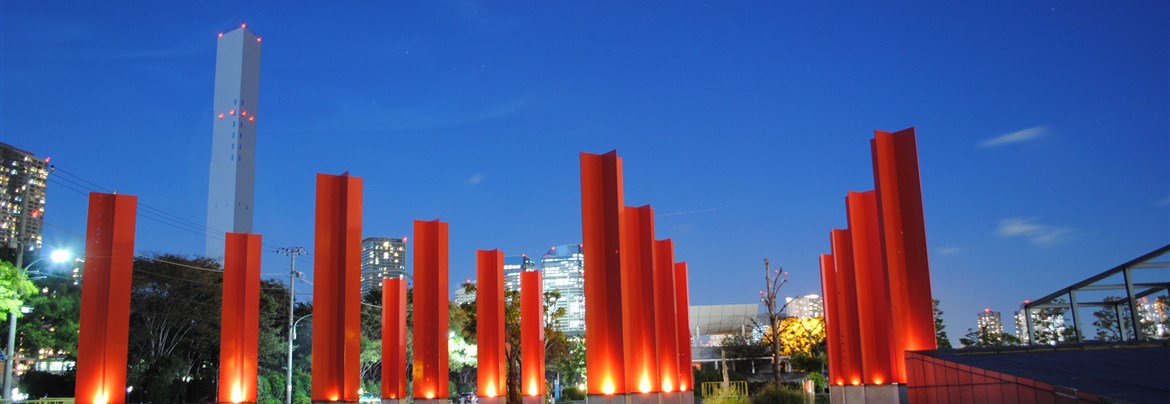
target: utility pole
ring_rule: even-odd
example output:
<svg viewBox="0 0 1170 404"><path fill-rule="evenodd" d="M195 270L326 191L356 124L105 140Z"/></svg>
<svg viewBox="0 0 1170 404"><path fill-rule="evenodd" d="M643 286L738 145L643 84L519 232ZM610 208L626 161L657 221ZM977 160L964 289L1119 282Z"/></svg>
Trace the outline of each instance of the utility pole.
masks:
<svg viewBox="0 0 1170 404"><path fill-rule="evenodd" d="M293 354L294 347L293 342L295 331L294 313L295 301L295 279L302 275L295 270L296 256L308 254L302 247L292 247L290 248L279 248L276 252L290 257L290 277L289 292L290 296L289 317L289 332L288 353L286 383L286 404L292 404Z"/></svg>
<svg viewBox="0 0 1170 404"><path fill-rule="evenodd" d="M13 369L15 360L15 347L17 327L17 307L9 315L9 326L7 344L7 358L5 362L4 371L3 391L2 398L7 402L12 402ZM26 245L27 213L29 190L28 169L26 166L23 178L21 202L19 232L15 239L18 250L16 258L16 268L20 273L24 273L23 260ZM17 283L22 278L17 276Z"/></svg>

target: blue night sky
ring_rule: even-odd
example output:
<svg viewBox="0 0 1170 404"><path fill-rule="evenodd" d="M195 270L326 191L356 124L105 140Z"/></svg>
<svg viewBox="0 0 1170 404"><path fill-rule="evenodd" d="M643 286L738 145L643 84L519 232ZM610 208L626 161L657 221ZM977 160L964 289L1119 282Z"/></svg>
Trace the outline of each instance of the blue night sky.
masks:
<svg viewBox="0 0 1170 404"><path fill-rule="evenodd" d="M365 179L364 234L408 237L413 218L449 221L451 285L473 276L475 248L539 256L552 246L581 240L578 153L617 150L624 160L626 204L655 206L658 238L674 238L677 258L690 262L692 304L751 303L762 286L763 257L791 272L784 295L819 293L818 254L829 252L828 230L845 226L844 195L873 188L869 142L874 130L917 129L933 287L953 339L975 324L975 315L986 307L1003 312L1006 324L1021 300L1037 298L1170 242L1170 11L1165 1L916 2L884 5L813 2L525 2L397 1L348 8L319 2L312 8L233 2L196 4L3 2L0 6L0 140L50 158L59 169L109 189L139 196L141 203L202 226L205 219L216 35L245 23L263 40L258 126L255 229L269 246L313 246L314 174L349 172ZM81 250L87 198L65 187L55 173L48 192L46 243ZM198 254L204 250L202 236L140 214L136 247L140 253ZM264 274L286 272L287 258L273 253L264 255ZM297 263L311 273L311 258Z"/></svg>

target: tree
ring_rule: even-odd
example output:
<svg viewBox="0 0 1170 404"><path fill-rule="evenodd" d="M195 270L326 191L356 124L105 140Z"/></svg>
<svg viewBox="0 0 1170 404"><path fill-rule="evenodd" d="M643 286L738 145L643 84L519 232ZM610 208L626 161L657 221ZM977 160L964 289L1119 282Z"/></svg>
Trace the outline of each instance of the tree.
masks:
<svg viewBox="0 0 1170 404"><path fill-rule="evenodd" d="M769 265L769 261L764 258L765 290L761 291L761 299L765 305L767 318L770 328L775 329L779 326L779 322L781 318L781 312L786 304L777 307L777 301L780 290L787 282L787 272L783 272L782 268L772 271ZM779 367L781 352L780 340L777 338L773 338L770 343L772 360L771 366L773 374L774 383L777 387L781 386L781 378Z"/></svg>
<svg viewBox="0 0 1170 404"><path fill-rule="evenodd" d="M960 339L960 343L966 348L973 347L998 347L1003 346L1018 345L1020 342L1016 337L1006 333L1001 332L995 333L985 329L975 330L977 329L968 329L967 333Z"/></svg>
<svg viewBox="0 0 1170 404"><path fill-rule="evenodd" d="M560 335L565 336L564 341L566 354L563 359L550 362L549 368L555 371L561 376L562 386L573 386L585 382L585 341L583 337L568 337L563 333L557 333Z"/></svg>
<svg viewBox="0 0 1170 404"><path fill-rule="evenodd" d="M780 321L778 338L780 346L780 353L784 356L790 356L798 353L813 354L816 348L826 337L823 317L809 318L788 317ZM765 341L771 342L772 336L770 332L764 336Z"/></svg>
<svg viewBox="0 0 1170 404"><path fill-rule="evenodd" d="M269 388L258 390L257 402L276 401L283 403L286 392L286 372L288 349L288 316L289 292L287 286L275 280L262 280L260 285L258 363L258 375L260 384L268 383ZM296 311L299 315L311 312L311 306L298 304Z"/></svg>
<svg viewBox="0 0 1170 404"><path fill-rule="evenodd" d="M747 361L749 365L754 365L758 359L769 357L771 345L763 339L753 337L751 334L729 334L724 337L720 344L723 358L727 360L729 365L733 371L738 371L737 366L739 362Z"/></svg>
<svg viewBox="0 0 1170 404"><path fill-rule="evenodd" d="M448 347L449 357L448 361L449 365L450 379L453 383L454 390L450 392L452 397L457 397L462 391L472 391L476 384L478 349L476 342L476 302L474 301L461 304L449 303L449 329L452 335ZM474 284L467 282L462 285L466 292L471 293L476 290Z"/></svg>
<svg viewBox="0 0 1170 404"><path fill-rule="evenodd" d="M1093 313L1095 319L1092 324L1096 329L1097 339L1103 341L1116 341L1128 338L1132 340L1132 316L1128 306L1121 297L1109 296L1102 300L1113 305L1101 307ZM1147 315L1139 316L1139 328L1144 338L1155 337L1157 333L1157 323L1146 320ZM1145 305L1138 305L1138 312L1145 311ZM1156 306L1159 300L1154 300ZM1120 320L1117 314L1121 315Z"/></svg>
<svg viewBox="0 0 1170 404"><path fill-rule="evenodd" d="M18 323L20 337L17 346L21 352L39 353L43 351L50 355L76 359L77 340L80 312L80 287L67 277L52 274L37 282L43 293L29 297L24 304L33 310Z"/></svg>
<svg viewBox="0 0 1170 404"><path fill-rule="evenodd" d="M0 261L0 313L14 313L19 317L22 315L20 309L24 303L24 298L37 293L37 288L28 278L27 273L21 268L17 268L14 264L4 261Z"/></svg>
<svg viewBox="0 0 1170 404"><path fill-rule="evenodd" d="M1075 340L1076 329L1067 325L1065 314L1068 310L1068 307L1047 307L1033 310L1031 317L1033 329L1032 333L1034 340L1032 343L1037 344L1056 345L1071 340ZM1068 304L1064 299L1055 299L1049 304L1056 305Z"/></svg>
<svg viewBox="0 0 1170 404"><path fill-rule="evenodd" d="M934 315L934 320L936 335L936 343L938 349L951 349L953 348L945 329L942 316L943 312L939 307L940 303L940 299L932 299L932 304Z"/></svg>
<svg viewBox="0 0 1170 404"><path fill-rule="evenodd" d="M135 387L130 396L132 401L167 402L214 401L218 363L222 278L218 261L206 258L189 258L173 255L135 258L131 295L130 326L133 331L129 336L127 385Z"/></svg>
<svg viewBox="0 0 1170 404"><path fill-rule="evenodd" d="M364 392L375 392L380 391L382 351L381 347L382 339L381 331L382 301L382 288L372 288L362 296L360 312L360 323L359 384Z"/></svg>

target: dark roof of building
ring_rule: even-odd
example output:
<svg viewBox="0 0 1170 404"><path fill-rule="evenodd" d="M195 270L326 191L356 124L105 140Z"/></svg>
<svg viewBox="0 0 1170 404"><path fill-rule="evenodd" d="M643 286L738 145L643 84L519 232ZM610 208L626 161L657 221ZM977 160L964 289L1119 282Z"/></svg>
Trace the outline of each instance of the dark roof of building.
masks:
<svg viewBox="0 0 1170 404"><path fill-rule="evenodd" d="M993 371L1093 393L1112 400L1143 403L1148 402L1170 402L1170 342L1163 341L1152 343L1115 344L1085 344L1049 347L1012 347L1008 349L943 350L921 352L922 354L945 360Z"/></svg>

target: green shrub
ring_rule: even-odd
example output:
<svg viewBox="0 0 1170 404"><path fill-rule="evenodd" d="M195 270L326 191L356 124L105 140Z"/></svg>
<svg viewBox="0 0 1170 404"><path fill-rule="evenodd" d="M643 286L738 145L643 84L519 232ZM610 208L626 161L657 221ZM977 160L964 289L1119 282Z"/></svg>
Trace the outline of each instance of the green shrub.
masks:
<svg viewBox="0 0 1170 404"><path fill-rule="evenodd" d="M585 400L586 395L584 391L579 390L577 387L573 386L574 387L566 387L562 389L562 400L569 401L578 401Z"/></svg>
<svg viewBox="0 0 1170 404"><path fill-rule="evenodd" d="M816 391L820 392L824 390L827 386L827 380L825 376L818 372L810 372L807 377L808 379L813 381L816 387Z"/></svg>
<svg viewBox="0 0 1170 404"><path fill-rule="evenodd" d="M803 404L805 401L804 394L798 390L794 390L789 388L777 387L773 385L764 388L751 397L751 404Z"/></svg>

